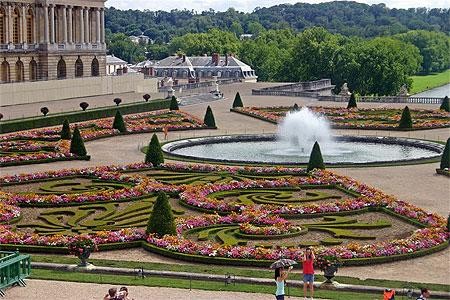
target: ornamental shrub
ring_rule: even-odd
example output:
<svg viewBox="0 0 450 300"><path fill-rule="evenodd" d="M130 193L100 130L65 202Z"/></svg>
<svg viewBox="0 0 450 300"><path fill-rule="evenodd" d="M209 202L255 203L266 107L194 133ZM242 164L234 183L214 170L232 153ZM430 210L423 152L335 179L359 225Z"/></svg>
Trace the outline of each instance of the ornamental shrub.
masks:
<svg viewBox="0 0 450 300"><path fill-rule="evenodd" d="M49 112L49 111L48 107L42 107L40 110L40 111L45 117Z"/></svg>
<svg viewBox="0 0 450 300"><path fill-rule="evenodd" d="M448 215L447 224L447 231L450 232L450 214Z"/></svg>
<svg viewBox="0 0 450 300"><path fill-rule="evenodd" d="M399 124L399 128L403 128L407 129L408 128L412 128L412 120L409 108L407 107L409 106L405 106L405 107L403 110L401 118Z"/></svg>
<svg viewBox="0 0 450 300"><path fill-rule="evenodd" d="M2 113L0 113L0 120L4 118L2 117L4 117Z"/></svg>
<svg viewBox="0 0 450 300"><path fill-rule="evenodd" d="M243 107L243 103L240 95L238 91L235 96L234 101L232 105L233 108L239 107Z"/></svg>
<svg viewBox="0 0 450 300"><path fill-rule="evenodd" d="M148 147L145 158L145 163L150 163L154 166L157 166L163 163L164 163L164 159L163 154L158 138L156 134L153 134L153 135L149 144Z"/></svg>
<svg viewBox="0 0 450 300"><path fill-rule="evenodd" d="M119 110L117 110L113 123L113 128L119 130L119 132L125 132L127 131L125 121L124 123L123 117Z"/></svg>
<svg viewBox="0 0 450 300"><path fill-rule="evenodd" d="M450 169L450 138L448 138L442 156L440 165L440 169L442 170L448 168L446 169Z"/></svg>
<svg viewBox="0 0 450 300"><path fill-rule="evenodd" d="M298 111L299 111L299 107L297 103L295 103L292 109L293 112Z"/></svg>
<svg viewBox="0 0 450 300"><path fill-rule="evenodd" d="M113 102L118 106L119 106L119 105L122 101L122 99L120 98L116 98L112 100L114 101Z"/></svg>
<svg viewBox="0 0 450 300"><path fill-rule="evenodd" d="M77 126L76 126L73 133L70 146L70 153L80 156L86 156L87 154L86 147L85 149L84 143L79 130Z"/></svg>
<svg viewBox="0 0 450 300"><path fill-rule="evenodd" d="M151 97L149 94L145 94L144 93L143 98L145 101L146 102L148 102Z"/></svg>
<svg viewBox="0 0 450 300"><path fill-rule="evenodd" d="M79 105L82 110L85 111L86 111L86 110L89 106L90 105L86 102L81 102Z"/></svg>
<svg viewBox="0 0 450 300"><path fill-rule="evenodd" d="M216 126L215 119L212 110L210 106L208 106L204 117L204 123L209 127L215 128Z"/></svg>
<svg viewBox="0 0 450 300"><path fill-rule="evenodd" d="M357 108L357 104L355 95L354 94L353 92L350 96L349 103L348 101L347 109L356 108Z"/></svg>
<svg viewBox="0 0 450 300"><path fill-rule="evenodd" d="M307 168L307 172L309 172L314 169L325 169L325 168L322 155L321 152L320 147L317 141L316 141L312 149L309 160Z"/></svg>
<svg viewBox="0 0 450 300"><path fill-rule="evenodd" d="M70 140L71 138L71 134L70 127L69 123L67 119L65 119L62 126L61 135L61 139L64 140Z"/></svg>
<svg viewBox="0 0 450 300"><path fill-rule="evenodd" d="M175 222L171 207L166 194L164 192L160 192L155 203L153 207L153 211L149 219L147 229L147 234L155 234L160 237L161 237L167 234L172 235L176 235L176 229Z"/></svg>
<svg viewBox="0 0 450 300"><path fill-rule="evenodd" d="M440 110L443 110L447 112L450 112L450 107L449 100L448 96L445 96L440 106Z"/></svg>
<svg viewBox="0 0 450 300"><path fill-rule="evenodd" d="M170 104L170 110L179 110L178 102L176 97L174 96L172 96Z"/></svg>

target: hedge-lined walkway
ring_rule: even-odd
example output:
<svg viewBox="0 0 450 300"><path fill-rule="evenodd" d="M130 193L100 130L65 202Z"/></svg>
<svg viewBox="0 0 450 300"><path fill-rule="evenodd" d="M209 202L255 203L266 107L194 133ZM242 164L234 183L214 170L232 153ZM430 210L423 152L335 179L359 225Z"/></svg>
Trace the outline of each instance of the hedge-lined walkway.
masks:
<svg viewBox="0 0 450 300"><path fill-rule="evenodd" d="M450 183L447 177L435 175L434 170L438 164L426 164L422 165L368 168L355 168L335 169L337 173L350 176L362 182L366 183L404 200L423 208L446 216L450 209L448 194ZM219 130L190 131L169 133L169 140L202 135L212 135L236 133L249 133L276 132L276 126L272 124L234 113L229 112L235 92L239 89L245 106L291 105L295 104L304 105L340 106L346 103L326 103L308 99L281 97L250 96L252 88L260 87L267 84L242 84L238 85L223 86L223 91L227 99L210 103L214 113ZM144 156L138 149L143 145L148 143L152 134L141 134L130 136L122 136L94 141L86 143L87 150L92 157L91 161L58 162L49 164L35 165L4 168L0 169L2 175L77 167L117 164L125 164L143 160ZM396 263L344 269L339 271L339 275L347 275L364 278L374 278L422 282L436 282L450 284L447 278L448 272L448 264L442 263L450 260L450 250L448 249L439 253L421 258ZM449 129L440 129L409 132L393 132L353 130L337 130L338 134L373 135L383 135L398 136L445 141L448 137ZM203 118L208 103L183 107L182 109L199 117ZM360 107L403 107L404 104L364 104ZM104 253L95 253L95 257L112 259L113 251ZM127 250L128 257L132 260L138 260L144 258L130 254L142 250ZM437 108L437 105L410 105L411 107L426 108ZM158 137L163 140L161 133Z"/></svg>

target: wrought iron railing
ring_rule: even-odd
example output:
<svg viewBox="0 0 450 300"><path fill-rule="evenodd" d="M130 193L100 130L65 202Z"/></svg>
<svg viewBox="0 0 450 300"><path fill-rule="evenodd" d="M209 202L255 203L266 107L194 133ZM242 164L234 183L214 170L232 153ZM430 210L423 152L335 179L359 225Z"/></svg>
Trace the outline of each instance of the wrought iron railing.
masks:
<svg viewBox="0 0 450 300"><path fill-rule="evenodd" d="M31 257L28 255L21 254L18 252L8 252L0 251L0 296L4 296L3 288L4 289L15 284L18 284L24 286L26 285L24 279L30 275L31 271Z"/></svg>

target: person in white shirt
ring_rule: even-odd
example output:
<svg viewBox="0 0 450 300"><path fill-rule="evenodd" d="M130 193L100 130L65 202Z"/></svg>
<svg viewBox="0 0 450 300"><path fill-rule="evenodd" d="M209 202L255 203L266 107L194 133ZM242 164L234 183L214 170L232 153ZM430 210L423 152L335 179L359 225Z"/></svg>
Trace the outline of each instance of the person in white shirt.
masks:
<svg viewBox="0 0 450 300"><path fill-rule="evenodd" d="M426 288L422 288L421 291L421 295L416 299L419 300L425 300L429 299L430 295L430 291Z"/></svg>

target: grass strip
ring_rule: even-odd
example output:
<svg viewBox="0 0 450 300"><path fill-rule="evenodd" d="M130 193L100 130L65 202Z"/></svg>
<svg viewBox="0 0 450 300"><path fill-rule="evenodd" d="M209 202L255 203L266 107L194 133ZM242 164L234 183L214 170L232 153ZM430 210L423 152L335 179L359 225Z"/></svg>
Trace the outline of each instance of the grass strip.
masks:
<svg viewBox="0 0 450 300"><path fill-rule="evenodd" d="M440 73L435 73L428 75L411 76L412 81L413 80L411 89L409 94L415 94L444 85L450 82L450 69Z"/></svg>

